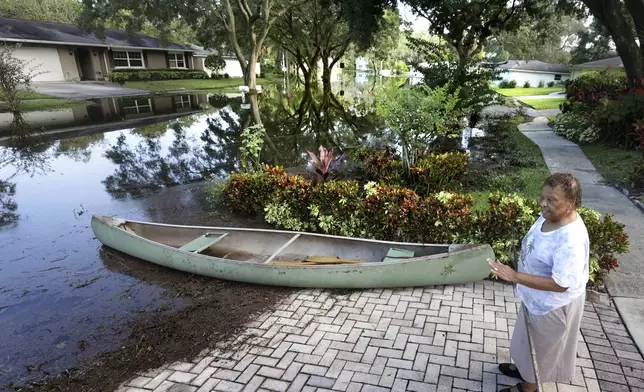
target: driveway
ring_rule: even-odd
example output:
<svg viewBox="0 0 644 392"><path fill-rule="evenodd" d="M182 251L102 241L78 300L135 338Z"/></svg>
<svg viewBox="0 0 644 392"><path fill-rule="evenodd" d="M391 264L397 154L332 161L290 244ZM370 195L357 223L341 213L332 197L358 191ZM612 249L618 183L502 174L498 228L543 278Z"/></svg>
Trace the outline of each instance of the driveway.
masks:
<svg viewBox="0 0 644 392"><path fill-rule="evenodd" d="M149 95L151 91L126 88L117 84L84 82L78 83L72 83L62 82L58 83L50 82L51 83L42 82L42 83L32 83L32 89L39 93L46 94L65 99L76 99L80 100L113 97L131 96L140 95Z"/></svg>
<svg viewBox="0 0 644 392"><path fill-rule="evenodd" d="M565 92L556 92L545 95L524 96L513 97L520 100L524 100L526 99L530 100L541 99L562 98L565 98L566 96Z"/></svg>

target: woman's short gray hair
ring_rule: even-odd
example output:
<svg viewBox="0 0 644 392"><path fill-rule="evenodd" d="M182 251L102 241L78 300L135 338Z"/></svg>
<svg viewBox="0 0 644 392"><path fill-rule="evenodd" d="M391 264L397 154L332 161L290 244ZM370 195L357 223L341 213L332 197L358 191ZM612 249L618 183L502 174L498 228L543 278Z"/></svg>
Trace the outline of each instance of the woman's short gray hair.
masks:
<svg viewBox="0 0 644 392"><path fill-rule="evenodd" d="M582 201L582 192L581 185L578 179L572 175L568 173L555 173L548 177L545 181L543 185L547 185L553 188L560 186L563 190L566 196L566 198L574 204L575 208L581 207Z"/></svg>

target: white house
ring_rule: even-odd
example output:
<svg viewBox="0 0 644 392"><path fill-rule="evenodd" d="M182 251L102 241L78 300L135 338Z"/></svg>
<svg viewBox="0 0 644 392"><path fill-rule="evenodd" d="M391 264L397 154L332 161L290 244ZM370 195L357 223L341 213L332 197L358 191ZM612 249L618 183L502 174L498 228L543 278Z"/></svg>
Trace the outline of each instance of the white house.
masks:
<svg viewBox="0 0 644 392"><path fill-rule="evenodd" d="M523 86L525 82L529 82L531 86L536 87L542 82L547 85L550 81L559 82L567 80L571 78L571 73L569 67L563 64L551 64L536 60L509 60L498 67L506 71L500 75L503 80L510 81L515 80L518 86ZM497 85L502 81L494 81Z"/></svg>
<svg viewBox="0 0 644 392"><path fill-rule="evenodd" d="M366 59L362 57L357 57L355 61L356 71L361 71L363 72L368 71L368 63Z"/></svg>
<svg viewBox="0 0 644 392"><path fill-rule="evenodd" d="M621 57L617 56L611 58L589 62L570 66L571 74L571 79L574 79L578 77L582 74L588 72L598 72L605 71L611 73L624 73L624 66Z"/></svg>
<svg viewBox="0 0 644 392"><path fill-rule="evenodd" d="M225 68L218 74L227 74L231 77L243 77L243 72L237 57L230 53L224 53L222 56L225 62ZM205 50L203 47L195 45L190 45L195 51L193 55L194 57L194 68L200 70L204 70L209 76L213 75L211 71L204 66L205 58L209 55L218 55L218 50ZM261 73L261 67L259 61L256 65L256 74L258 77Z"/></svg>
<svg viewBox="0 0 644 392"><path fill-rule="evenodd" d="M75 25L59 23L0 17L0 45L15 45L13 56L28 63L27 68L37 67L34 82L56 82L86 80L106 80L111 71L124 68L133 69L195 69L193 58L194 50L188 46L172 43L163 44L159 39L141 34L129 34L126 30L104 29L104 38L98 38L94 33L85 31Z"/></svg>

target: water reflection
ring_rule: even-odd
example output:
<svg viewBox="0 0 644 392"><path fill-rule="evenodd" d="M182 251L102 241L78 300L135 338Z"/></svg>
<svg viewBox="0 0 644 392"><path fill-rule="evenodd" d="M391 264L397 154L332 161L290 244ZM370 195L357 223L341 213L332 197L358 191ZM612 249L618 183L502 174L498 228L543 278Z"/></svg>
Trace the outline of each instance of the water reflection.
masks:
<svg viewBox="0 0 644 392"><path fill-rule="evenodd" d="M25 111L20 114L22 120L32 129L39 131L55 130L78 126L101 125L108 123L113 126L131 120L150 119L164 115L190 113L201 109L205 104L209 104L208 94L188 94L144 97L107 98L92 100L87 104L83 103L72 107L52 110L32 111ZM0 136L8 136L15 127L15 113L0 112Z"/></svg>
<svg viewBox="0 0 644 392"><path fill-rule="evenodd" d="M188 117L165 124L158 124L134 129L129 136L123 133L108 148L104 156L117 167L103 182L108 193L116 197L137 196L160 187L191 183L212 175L222 177L240 168L240 140L242 131L257 120L253 109L244 109L243 102L229 100L229 104L204 118ZM320 144L342 150L359 145L368 132L374 134L373 118L365 118L346 110L344 104L333 95L324 96L319 93L303 92L287 93L276 88L267 88L259 98L257 112L266 130L266 141L261 157L263 162L290 167L303 165L306 161L305 149L316 150ZM205 123L205 129L200 133L195 132Z"/></svg>

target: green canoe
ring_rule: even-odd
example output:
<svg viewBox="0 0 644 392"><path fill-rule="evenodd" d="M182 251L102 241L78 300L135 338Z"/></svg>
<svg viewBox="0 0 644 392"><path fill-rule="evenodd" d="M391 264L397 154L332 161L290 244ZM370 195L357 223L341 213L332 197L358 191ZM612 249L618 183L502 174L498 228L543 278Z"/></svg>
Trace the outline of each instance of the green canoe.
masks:
<svg viewBox="0 0 644 392"><path fill-rule="evenodd" d="M93 215L91 225L96 237L105 245L135 257L166 267L186 272L227 280L268 285L310 288L382 288L458 284L484 280L490 272L486 259L495 257L490 245L454 244L450 245L401 243L286 231L239 228L187 226L130 221L118 218Z"/></svg>

